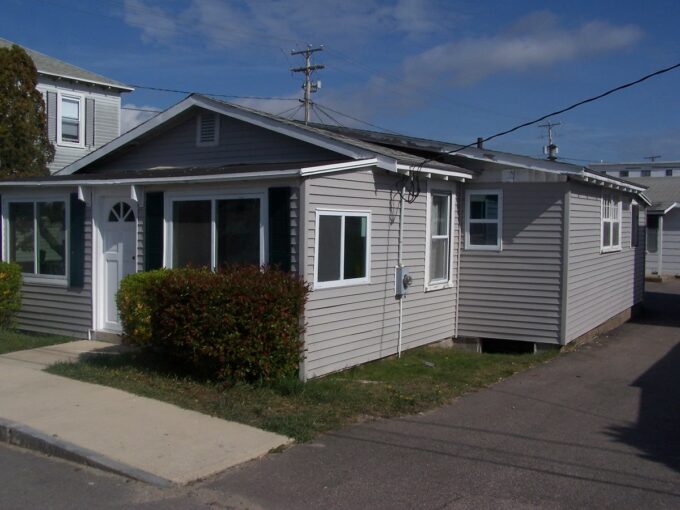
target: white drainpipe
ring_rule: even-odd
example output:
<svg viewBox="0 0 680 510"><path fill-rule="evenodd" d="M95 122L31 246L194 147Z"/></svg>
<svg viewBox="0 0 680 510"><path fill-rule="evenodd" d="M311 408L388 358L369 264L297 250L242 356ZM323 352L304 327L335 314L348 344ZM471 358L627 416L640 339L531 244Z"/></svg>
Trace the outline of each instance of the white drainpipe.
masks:
<svg viewBox="0 0 680 510"><path fill-rule="evenodd" d="M400 197L400 215L399 226L398 249L398 267L403 267L403 236L404 214L404 200L405 186L402 186L402 191ZM404 295L399 296L398 343L398 357L401 358L402 346L403 306Z"/></svg>

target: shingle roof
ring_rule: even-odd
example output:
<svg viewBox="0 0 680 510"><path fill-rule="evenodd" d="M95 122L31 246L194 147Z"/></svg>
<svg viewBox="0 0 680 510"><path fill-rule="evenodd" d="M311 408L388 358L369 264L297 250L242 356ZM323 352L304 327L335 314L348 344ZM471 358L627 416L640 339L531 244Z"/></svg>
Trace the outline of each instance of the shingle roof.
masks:
<svg viewBox="0 0 680 510"><path fill-rule="evenodd" d="M110 87L125 91L130 91L134 89L119 81L114 80L46 55L21 45L17 45L22 47L29 55L32 59L37 69L39 74L54 76ZM14 43L6 39L0 38L0 47L11 47Z"/></svg>
<svg viewBox="0 0 680 510"><path fill-rule="evenodd" d="M670 207L675 203L680 204L680 177L642 177L638 178L628 178L628 180L648 187L644 194L652 201L651 211L664 211Z"/></svg>

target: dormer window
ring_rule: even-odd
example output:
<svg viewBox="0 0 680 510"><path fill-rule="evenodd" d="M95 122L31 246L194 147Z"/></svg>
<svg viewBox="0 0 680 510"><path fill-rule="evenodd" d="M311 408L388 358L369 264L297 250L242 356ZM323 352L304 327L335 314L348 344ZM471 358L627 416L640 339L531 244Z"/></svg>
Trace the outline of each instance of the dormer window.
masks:
<svg viewBox="0 0 680 510"><path fill-rule="evenodd" d="M201 113L197 119L197 146L202 147L210 147L217 146L219 141L219 117L217 113Z"/></svg>
<svg viewBox="0 0 680 510"><path fill-rule="evenodd" d="M83 97L78 95L64 94L59 95L58 109L57 138L60 145L79 147L84 147L84 125L83 118L84 116Z"/></svg>

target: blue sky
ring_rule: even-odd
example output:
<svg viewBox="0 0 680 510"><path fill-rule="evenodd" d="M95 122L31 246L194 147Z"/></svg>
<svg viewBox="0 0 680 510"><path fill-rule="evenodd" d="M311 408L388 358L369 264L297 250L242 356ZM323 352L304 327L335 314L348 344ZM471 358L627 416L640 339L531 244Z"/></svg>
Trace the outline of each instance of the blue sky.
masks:
<svg viewBox="0 0 680 510"><path fill-rule="evenodd" d="M315 76L323 83L314 100L332 110L405 134L466 143L485 137L680 61L680 3L676 0L563 1L345 0L341 2L296 0L1 0L0 36L34 49L126 83L228 95L279 97L284 100L233 100L278 114L297 105L294 99L301 96L301 76L290 73L289 68L302 65L302 59L288 55L291 50L321 44L326 48L314 60L327 66ZM680 69L551 120L562 124L555 129L561 157L573 162L598 161L635 161L649 155L661 155L663 160L680 160ZM489 143L488 147L541 157L546 130L532 126ZM139 89L123 98L129 107L163 109L180 100L184 95ZM142 118L144 113L126 109L126 126ZM328 110L342 125L363 125Z"/></svg>

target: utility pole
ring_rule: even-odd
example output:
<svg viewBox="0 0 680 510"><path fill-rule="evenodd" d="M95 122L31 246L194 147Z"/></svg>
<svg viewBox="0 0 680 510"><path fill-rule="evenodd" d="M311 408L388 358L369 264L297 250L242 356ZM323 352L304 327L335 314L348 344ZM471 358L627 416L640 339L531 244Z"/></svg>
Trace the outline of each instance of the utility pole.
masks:
<svg viewBox="0 0 680 510"><path fill-rule="evenodd" d="M312 84L311 79L312 73L317 70L325 69L325 65L319 64L311 65L311 58L312 54L319 51L323 51L323 46L313 48L310 44L305 50L291 51L291 56L300 55L304 55L305 59L305 67L293 68L292 67L291 72L303 72L305 76L305 79L302 87L304 91L304 99L300 101L304 103L304 120L305 124L308 124L310 117L310 110L312 105L311 98L311 93L316 92L321 86L320 80Z"/></svg>
<svg viewBox="0 0 680 510"><path fill-rule="evenodd" d="M642 158L648 160L653 163L654 162L658 159L661 158L661 155L652 155L654 156L649 156Z"/></svg>
<svg viewBox="0 0 680 510"><path fill-rule="evenodd" d="M552 129L557 126L561 125L561 123L553 123L547 122L546 124L542 124L537 127L546 127L548 134L548 145L544 147L544 152L549 160L553 161L557 159L558 148L556 144L553 143L553 134Z"/></svg>

